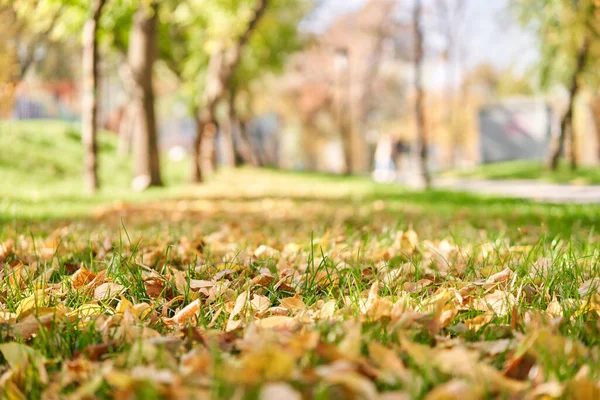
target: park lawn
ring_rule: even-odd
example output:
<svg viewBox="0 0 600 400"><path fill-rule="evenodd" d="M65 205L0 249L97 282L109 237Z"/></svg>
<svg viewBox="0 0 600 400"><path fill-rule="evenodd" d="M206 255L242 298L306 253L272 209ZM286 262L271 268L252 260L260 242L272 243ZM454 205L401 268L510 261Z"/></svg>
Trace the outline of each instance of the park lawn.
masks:
<svg viewBox="0 0 600 400"><path fill-rule="evenodd" d="M530 396L598 398L600 371L598 314L600 310L600 248L595 227L600 212L595 206L559 206L436 191L421 193L364 179L252 169L222 170L201 186L184 185L186 164L168 163L167 187L140 194L128 190L127 160L119 161L114 154L114 138L106 137L101 174L108 185L94 199L80 194L78 172L81 158L75 141L68 147L60 123L41 146L44 125L24 123L11 128L31 136L27 146L13 137L13 148L0 154L0 175L10 177L0 187L0 265L0 383L8 398L131 398L367 398L515 398Z"/></svg>
<svg viewBox="0 0 600 400"><path fill-rule="evenodd" d="M451 170L440 174L444 177L468 178L498 180L539 180L558 183L585 184L600 184L600 168L594 167L581 167L575 170L571 169L567 162L562 162L557 171L549 171L542 162L518 160L516 161L508 161L490 164L486 164L475 167L462 170Z"/></svg>

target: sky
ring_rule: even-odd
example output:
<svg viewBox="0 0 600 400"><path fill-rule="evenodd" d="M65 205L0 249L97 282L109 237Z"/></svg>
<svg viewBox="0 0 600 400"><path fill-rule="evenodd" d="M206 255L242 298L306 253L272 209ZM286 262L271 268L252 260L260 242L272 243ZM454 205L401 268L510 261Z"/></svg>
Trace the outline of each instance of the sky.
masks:
<svg viewBox="0 0 600 400"><path fill-rule="evenodd" d="M500 68L510 67L521 73L527 71L535 61L537 57L535 38L529 33L519 27L515 18L507 9L508 0L455 0L467 2L464 30L466 57L465 62L468 68L483 62L488 62ZM367 0L324 0L325 2L312 23L316 30L325 26L336 17L344 13L358 10ZM410 6L411 2L406 0L398 0ZM429 0L423 0L425 6Z"/></svg>

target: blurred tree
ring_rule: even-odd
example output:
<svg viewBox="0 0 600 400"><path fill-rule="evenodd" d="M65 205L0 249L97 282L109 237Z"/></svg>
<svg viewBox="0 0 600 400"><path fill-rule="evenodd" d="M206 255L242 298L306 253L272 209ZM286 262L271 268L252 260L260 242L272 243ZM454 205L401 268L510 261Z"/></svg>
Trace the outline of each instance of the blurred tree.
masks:
<svg viewBox="0 0 600 400"><path fill-rule="evenodd" d="M489 63L485 62L477 65L468 72L463 82L466 90L473 90L477 91L483 96L486 101L494 100L500 98L517 95L524 95L529 96L535 94L535 89L530 81L527 77L516 74L511 68L504 69L500 69Z"/></svg>
<svg viewBox="0 0 600 400"><path fill-rule="evenodd" d="M97 129L98 49L98 41L102 41L122 54L122 62L126 64L129 73L128 88L132 97L131 106L135 126L132 130L135 134L134 171L134 181L139 188L161 184L159 164L153 89L152 88L153 62L155 58L157 5L154 1L148 0L93 1L77 0L66 2L59 0L15 0L9 3L24 24L59 40L66 40L72 33L84 31L83 40L83 86L85 99L82 111L82 136L85 152L85 173L87 190L98 186L96 177L95 134Z"/></svg>
<svg viewBox="0 0 600 400"><path fill-rule="evenodd" d="M421 4L421 0L415 0L413 12L413 17L415 44L415 56L414 60L415 76L415 111L417 127L417 143L419 154L419 164L421 177L426 188L430 188L431 184L431 179L428 167L428 140L426 126L424 104L424 92L422 82L423 45L422 9Z"/></svg>
<svg viewBox="0 0 600 400"><path fill-rule="evenodd" d="M13 80L19 70L19 66L15 49L10 44L10 40L0 41L0 117L5 117L9 116L13 106L14 86ZM13 37L15 28L14 23L14 14L11 8L3 5L0 9L0 35L5 38L9 38Z"/></svg>
<svg viewBox="0 0 600 400"><path fill-rule="evenodd" d="M39 58L40 51L52 43L48 35L54 28L60 14L60 8L48 8L39 3L27 3L22 0L0 0L0 35L3 39L0 44L0 115L8 115L12 110L14 99L14 92L16 88ZM24 5L29 6L29 11L43 9L45 18L33 24L31 19L23 18Z"/></svg>
<svg viewBox="0 0 600 400"><path fill-rule="evenodd" d="M94 193L99 186L97 170L97 141L98 119L98 91L99 87L98 80L99 76L98 71L98 30L99 22L106 0L93 0L90 6L90 14L85 24L83 31L83 54L82 58L83 80L82 133L82 140L84 148L84 180L88 193Z"/></svg>
<svg viewBox="0 0 600 400"><path fill-rule="evenodd" d="M269 7L258 26L254 35L250 38L244 54L229 80L227 100L228 106L228 119L229 132L223 128L224 140L231 143L225 146L231 151L240 155L244 162L255 165L262 161L254 152L247 133L247 124L251 118L252 108L252 99L265 94L262 89L252 86L263 77L270 74L279 74L283 72L287 61L292 54L302 49L307 42L301 36L298 30L300 22L313 5L312 2L300 0L271 0ZM234 154L230 154L228 158L235 159ZM234 150L234 144L239 147Z"/></svg>
<svg viewBox="0 0 600 400"><path fill-rule="evenodd" d="M180 95L187 104L196 124L192 174L192 181L201 181L214 156L214 139L218 123L226 153L224 158L233 161L233 135L236 131L242 138L237 143L248 143L238 115L240 101L252 97L245 94L252 90L251 83L268 73L281 71L287 57L300 47L297 29L300 20L309 3L302 0L244 0L228 1L189 0L182 2L165 2L160 14L160 57L180 82ZM219 112L218 104L228 102L228 112ZM247 160L252 160L251 156L246 152Z"/></svg>
<svg viewBox="0 0 600 400"><path fill-rule="evenodd" d="M436 26L440 31L445 42L442 56L445 62L445 103L446 109L444 118L448 133L451 137L451 150L452 164L455 165L457 161L457 154L461 140L460 136L464 133L460 126L457 116L458 114L457 109L463 107L466 101L462 95L464 92L460 90L458 83L464 61L465 53L465 47L462 42L462 27L464 26L467 3L463 0L436 0L435 6L437 17Z"/></svg>
<svg viewBox="0 0 600 400"><path fill-rule="evenodd" d="M566 137L570 132L571 144L571 167L576 169L577 163L575 137L572 124L575 99L585 82L598 84L597 70L600 59L600 3L596 0L513 0L513 7L517 10L524 25L533 29L538 37L541 55L539 64L542 87L546 88L555 84L564 85L568 90L568 105L560 124L561 130L552 147L548 163L548 168L557 169L560 156L564 151Z"/></svg>
<svg viewBox="0 0 600 400"><path fill-rule="evenodd" d="M251 10L252 14L244 27L235 39L231 40L231 36L215 41L211 47L209 64L206 72L203 99L203 108L200 113L199 121L200 125L194 144L194 155L192 159L192 178L194 182L202 182L202 173L200 160L203 139L214 137L216 132L217 124L215 113L218 102L224 97L231 78L240 61L241 56L252 34L256 29L268 7L270 0L253 0L254 6Z"/></svg>
<svg viewBox="0 0 600 400"><path fill-rule="evenodd" d="M153 68L155 59L157 55L157 37L158 3L150 0L149 4L140 3L133 17L133 22L130 34L128 50L128 63L131 69L131 73L133 86L132 91L132 101L133 113L136 123L133 134L134 176L134 186L138 189L144 189L148 186L162 186L158 149L158 137L155 110L153 84Z"/></svg>
<svg viewBox="0 0 600 400"><path fill-rule="evenodd" d="M343 165L333 167L334 162L329 166L345 173L365 173L372 164L375 141L382 119L398 113L381 113L388 105L396 111L403 98L391 96L384 100L383 92L392 94L384 80L394 73L399 80L406 63L413 60L411 26L398 18L398 2L394 0L369 0L357 11L341 15L335 18L322 35L316 36L308 48L293 58L281 84L285 89L290 117L295 117L302 123L303 133L302 139L306 157L305 168L317 168L321 163L314 156L322 153L322 149L313 147L335 141L339 143L342 151Z"/></svg>
<svg viewBox="0 0 600 400"><path fill-rule="evenodd" d="M44 37L52 34L59 38L79 29L84 21L82 41L82 59L83 71L82 88L84 94L82 108L82 142L84 150L84 181L86 189L89 193L94 193L99 185L97 171L97 148L96 139L98 127L97 108L98 84L98 31L100 19L106 0L95 0L91 3L75 1L66 4L57 0L36 1L28 0L15 0L12 4L12 9L19 18L23 28L27 27L38 33L27 45L19 44L18 51L23 51L26 56L21 63L20 77L22 78L33 61L36 50L48 39ZM75 29L69 29L70 24L75 25ZM72 15L78 16L71 20Z"/></svg>
<svg viewBox="0 0 600 400"><path fill-rule="evenodd" d="M18 68L12 73L11 80L16 84L22 80L35 62L41 49L50 43L50 35L55 29L64 11L62 5L52 1L14 0L0 0L0 13L2 21L4 44L8 48L16 55L18 62Z"/></svg>

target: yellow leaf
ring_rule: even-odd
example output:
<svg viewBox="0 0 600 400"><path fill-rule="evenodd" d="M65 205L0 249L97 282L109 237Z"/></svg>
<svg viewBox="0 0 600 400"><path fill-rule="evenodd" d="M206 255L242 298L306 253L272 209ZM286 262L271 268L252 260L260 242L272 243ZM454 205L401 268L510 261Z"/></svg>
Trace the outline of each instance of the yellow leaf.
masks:
<svg viewBox="0 0 600 400"><path fill-rule="evenodd" d="M45 291L42 289L38 289L34 294L20 301L16 309L16 313L19 317L27 311L32 310L43 305L46 297Z"/></svg>
<svg viewBox="0 0 600 400"><path fill-rule="evenodd" d="M102 306L95 304L84 304L78 308L67 313L67 317L72 321L78 318L84 318L96 315L100 315L104 313L104 309Z"/></svg>
<svg viewBox="0 0 600 400"><path fill-rule="evenodd" d="M200 299L196 299L179 311L171 318L165 319L165 323L172 325L179 325L183 324L189 320L190 318L194 317L200 308L201 302L200 304Z"/></svg>
<svg viewBox="0 0 600 400"><path fill-rule="evenodd" d="M242 292L237 296L235 304L233 309L230 315L231 320L241 312L245 305L248 297L248 292Z"/></svg>
<svg viewBox="0 0 600 400"><path fill-rule="evenodd" d="M255 294L254 293L252 301L250 302L253 309L258 315L261 315L265 313L269 308L271 306L271 302L267 297Z"/></svg>
<svg viewBox="0 0 600 400"><path fill-rule="evenodd" d="M300 297L295 296L293 297L284 298L280 300L280 304L284 307L289 310L296 311L302 311L306 309L306 306L303 301Z"/></svg>
<svg viewBox="0 0 600 400"><path fill-rule="evenodd" d="M360 357L361 353L361 344L362 326L359 321L347 321L345 324L346 335L339 345L339 349L342 353L350 358L356 358Z"/></svg>
<svg viewBox="0 0 600 400"><path fill-rule="evenodd" d="M486 281L486 284L494 284L507 281L512 278L514 274L511 269L507 267L503 270L488 277Z"/></svg>
<svg viewBox="0 0 600 400"><path fill-rule="evenodd" d="M497 290L481 298L476 298L473 303L474 309L485 312L490 311L499 316L504 316L509 314L516 303L516 299L511 293L501 290Z"/></svg>
<svg viewBox="0 0 600 400"><path fill-rule="evenodd" d="M295 319L291 317L283 316L273 316L268 318L260 319L253 322L257 327L265 329L294 329L298 327L300 323Z"/></svg>
<svg viewBox="0 0 600 400"><path fill-rule="evenodd" d="M132 309L133 307L133 303L128 300L123 296L120 296L120 300L116 308L115 309L115 313L121 315L123 315L127 309Z"/></svg>
<svg viewBox="0 0 600 400"><path fill-rule="evenodd" d="M13 381L8 381L4 384L3 391L3 400L27 400L27 398Z"/></svg>
<svg viewBox="0 0 600 400"><path fill-rule="evenodd" d="M477 316L473 318L465 320L464 322L468 329L473 331L477 331L487 324L493 319L494 315L493 313L486 313Z"/></svg>
<svg viewBox="0 0 600 400"><path fill-rule="evenodd" d="M559 317L563 316L563 309L561 303L554 297L550 303L548 305L546 309L546 313L552 317Z"/></svg>
<svg viewBox="0 0 600 400"><path fill-rule="evenodd" d="M290 385L286 383L268 383L263 386L260 392L259 399L262 400L280 400L284 399L289 400L301 400L303 396Z"/></svg>
<svg viewBox="0 0 600 400"><path fill-rule="evenodd" d="M331 385L338 385L342 386L348 390L353 394L352 398L359 398L367 400L375 400L379 397L374 383L359 373L354 371L335 371L324 376L327 383Z"/></svg>
<svg viewBox="0 0 600 400"><path fill-rule="evenodd" d="M336 306L336 301L334 300L330 300L324 304L321 308L319 312L319 319L328 319L333 317L335 312Z"/></svg>
<svg viewBox="0 0 600 400"><path fill-rule="evenodd" d="M438 386L428 393L424 400L478 400L485 397L485 389L483 386L467 382L463 380L452 380L450 381Z"/></svg>
<svg viewBox="0 0 600 400"><path fill-rule="evenodd" d="M30 365L36 369L40 380L44 383L48 383L48 376L44 365L45 359L43 355L38 351L26 345L14 342L9 342L7 343L0 344L0 351L11 369L15 370L17 369L26 367Z"/></svg>
<svg viewBox="0 0 600 400"><path fill-rule="evenodd" d="M408 382L411 378L409 373L404 364L394 351L376 342L372 342L368 344L368 350L370 359L374 361L375 365L384 371L388 375L397 380Z"/></svg>
<svg viewBox="0 0 600 400"><path fill-rule="evenodd" d="M112 282L105 282L96 288L94 292L94 299L99 300L107 300L115 297L121 294L125 291L125 286Z"/></svg>

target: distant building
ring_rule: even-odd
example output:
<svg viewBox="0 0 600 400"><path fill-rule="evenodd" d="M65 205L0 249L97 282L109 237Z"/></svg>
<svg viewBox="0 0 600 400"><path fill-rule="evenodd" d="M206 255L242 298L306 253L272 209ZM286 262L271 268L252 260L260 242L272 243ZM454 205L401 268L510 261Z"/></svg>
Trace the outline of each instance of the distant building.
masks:
<svg viewBox="0 0 600 400"><path fill-rule="evenodd" d="M490 163L511 160L544 160L548 154L549 144L556 125L551 108L546 102L535 99L525 98L517 98L482 107L479 112L480 158L481 163Z"/></svg>

